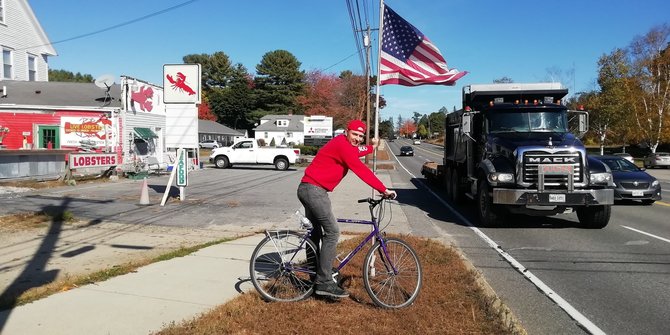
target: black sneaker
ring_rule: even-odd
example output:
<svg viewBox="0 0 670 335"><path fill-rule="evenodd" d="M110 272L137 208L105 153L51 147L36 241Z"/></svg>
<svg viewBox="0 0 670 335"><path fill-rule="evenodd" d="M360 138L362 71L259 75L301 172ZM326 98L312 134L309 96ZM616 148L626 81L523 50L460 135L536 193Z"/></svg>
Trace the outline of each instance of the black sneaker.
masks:
<svg viewBox="0 0 670 335"><path fill-rule="evenodd" d="M315 294L325 296L335 297L340 298L344 298L349 296L349 293L345 290L341 288L334 282L329 282L327 283L321 283L315 285Z"/></svg>

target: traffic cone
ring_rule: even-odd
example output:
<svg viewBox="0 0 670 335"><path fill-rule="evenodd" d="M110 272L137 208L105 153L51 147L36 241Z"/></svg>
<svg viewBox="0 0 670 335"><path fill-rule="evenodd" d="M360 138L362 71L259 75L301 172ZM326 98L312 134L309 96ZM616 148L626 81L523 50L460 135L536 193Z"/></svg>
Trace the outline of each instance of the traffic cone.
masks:
<svg viewBox="0 0 670 335"><path fill-rule="evenodd" d="M150 205L148 190L148 185L146 176L143 181L141 192L140 200L139 204L142 205Z"/></svg>

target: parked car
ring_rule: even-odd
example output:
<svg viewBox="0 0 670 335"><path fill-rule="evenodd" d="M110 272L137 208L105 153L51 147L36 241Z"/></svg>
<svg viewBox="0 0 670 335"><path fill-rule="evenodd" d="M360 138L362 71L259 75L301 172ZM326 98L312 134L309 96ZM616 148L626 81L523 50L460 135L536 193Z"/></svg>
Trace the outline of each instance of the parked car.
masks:
<svg viewBox="0 0 670 335"><path fill-rule="evenodd" d="M638 200L645 204L652 204L657 200L661 200L661 185L658 180L623 157L615 156L594 156L599 160L607 165L611 170L615 186L614 195L614 200Z"/></svg>
<svg viewBox="0 0 670 335"><path fill-rule="evenodd" d="M413 156L413 148L410 146L402 146L400 149L400 156Z"/></svg>
<svg viewBox="0 0 670 335"><path fill-rule="evenodd" d="M634 163L634 159L632 155L628 153L615 153L612 155L624 158L632 163Z"/></svg>
<svg viewBox="0 0 670 335"><path fill-rule="evenodd" d="M666 168L670 166L670 153L666 152L658 152L647 155L643 160L643 164L645 168L662 167L666 167Z"/></svg>
<svg viewBox="0 0 670 335"><path fill-rule="evenodd" d="M214 164L218 168L229 168L235 165L270 164L274 165L277 170L287 170L291 164L295 164L300 154L300 149L294 148L266 147L259 147L255 140L242 140L228 147L217 148L213 150L209 157L209 162Z"/></svg>
<svg viewBox="0 0 670 335"><path fill-rule="evenodd" d="M204 140L199 143L199 147L202 148L206 148L210 149L219 148L221 145L218 141L214 140Z"/></svg>
<svg viewBox="0 0 670 335"><path fill-rule="evenodd" d="M413 142L414 145L420 145L421 143L422 142L418 139L415 139Z"/></svg>

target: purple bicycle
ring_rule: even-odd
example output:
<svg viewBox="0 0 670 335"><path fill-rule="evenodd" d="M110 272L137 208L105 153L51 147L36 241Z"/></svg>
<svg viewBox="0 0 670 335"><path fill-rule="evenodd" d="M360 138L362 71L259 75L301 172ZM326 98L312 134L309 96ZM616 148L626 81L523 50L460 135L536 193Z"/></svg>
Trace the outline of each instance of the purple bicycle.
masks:
<svg viewBox="0 0 670 335"><path fill-rule="evenodd" d="M333 270L335 281L340 271L374 237L374 244L365 257L363 269L363 279L365 288L375 304L383 308L400 308L408 306L417 298L422 284L422 270L416 253L405 241L395 238L387 238L379 227L380 215L384 213L385 199L366 198L357 201L361 203L368 202L372 220L338 219L337 222L372 225L372 230ZM313 229L310 222L301 220L301 230L282 230L266 231L266 236L253 251L250 264L250 277L254 286L264 300L281 302L300 301L310 296L313 292L313 279L316 275L316 267L318 262L316 246L309 238Z"/></svg>

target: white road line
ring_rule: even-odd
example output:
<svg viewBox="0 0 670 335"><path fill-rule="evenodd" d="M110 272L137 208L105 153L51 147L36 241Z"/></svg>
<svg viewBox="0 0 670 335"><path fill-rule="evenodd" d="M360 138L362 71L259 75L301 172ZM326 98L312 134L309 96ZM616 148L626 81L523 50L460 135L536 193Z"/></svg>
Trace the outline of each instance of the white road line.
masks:
<svg viewBox="0 0 670 335"><path fill-rule="evenodd" d="M429 191L433 196L452 212L474 232L488 244L491 248L495 250L514 268L532 283L549 298L553 301L573 319L580 324L584 328L592 334L596 335L605 334L604 332L554 291L509 254L499 245L476 227L423 183L421 183L425 189ZM400 162L395 155L393 155L398 163L412 178L417 178L413 174L406 169Z"/></svg>
<svg viewBox="0 0 670 335"><path fill-rule="evenodd" d="M646 232L630 227L621 225L621 227L637 232L641 234L649 236L666 242L670 243L670 239L663 238Z"/></svg>

